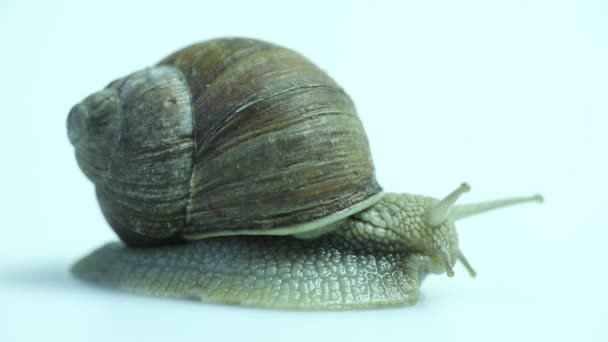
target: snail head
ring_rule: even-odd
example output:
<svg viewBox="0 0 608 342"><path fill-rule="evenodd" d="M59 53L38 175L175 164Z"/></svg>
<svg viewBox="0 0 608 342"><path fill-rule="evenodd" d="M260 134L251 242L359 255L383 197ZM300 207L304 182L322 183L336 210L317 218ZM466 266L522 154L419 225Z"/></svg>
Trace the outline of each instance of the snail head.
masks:
<svg viewBox="0 0 608 342"><path fill-rule="evenodd" d="M431 271L435 273L441 273L445 272L450 277L454 275L453 267L457 260L461 262L471 276L474 277L476 273L463 254L458 245L458 240L454 223L457 220L495 209L521 203L530 202L542 202L544 198L540 195L480 202L479 203L455 205L459 197L470 190L470 186L466 183L462 183L459 187L444 198L436 201L424 209L424 219L419 221L424 222L424 227L421 231L428 236L426 250L431 257Z"/></svg>

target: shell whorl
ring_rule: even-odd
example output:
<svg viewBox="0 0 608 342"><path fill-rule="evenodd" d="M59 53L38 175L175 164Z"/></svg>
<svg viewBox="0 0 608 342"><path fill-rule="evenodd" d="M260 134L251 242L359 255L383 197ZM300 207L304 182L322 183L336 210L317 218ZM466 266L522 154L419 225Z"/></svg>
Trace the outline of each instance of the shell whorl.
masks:
<svg viewBox="0 0 608 342"><path fill-rule="evenodd" d="M105 216L124 241L133 244L148 244L187 235L255 230L261 234L273 228L298 225L342 211L369 198L382 190L376 181L367 139L350 98L331 78L305 58L290 50L264 42L247 39L219 39L190 46L167 57L156 66L128 76L108 85L118 93L121 119L117 124L119 132L102 180L95 180L98 197Z"/></svg>

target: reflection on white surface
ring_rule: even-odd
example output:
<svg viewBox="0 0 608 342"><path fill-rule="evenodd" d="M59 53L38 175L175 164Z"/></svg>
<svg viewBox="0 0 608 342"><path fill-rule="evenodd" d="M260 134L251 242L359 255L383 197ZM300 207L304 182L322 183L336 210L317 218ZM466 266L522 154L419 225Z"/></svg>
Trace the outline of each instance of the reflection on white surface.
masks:
<svg viewBox="0 0 608 342"><path fill-rule="evenodd" d="M608 336L604 321L608 315L604 247L608 236L604 211L608 169L605 159L608 100L608 7L600 1L522 1L494 2L468 0L459 2L307 2L297 6L283 2L257 1L239 4L187 2L133 4L109 1L96 5L73 1L40 3L5 2L0 5L2 131L0 135L2 194L0 201L3 237L0 241L0 298L2 319L0 341L148 341L224 340L371 340L393 338L401 340L606 341ZM114 79L154 63L172 51L195 41L239 34L268 40L297 49L330 73L354 99L369 136L379 179L387 190L420 193L438 197L464 180L473 186L461 202L542 192L547 203L517 207L458 222L460 243L479 275L471 280L459 264L454 278L430 276L422 283L420 304L412 308L346 312L288 312L247 309L132 296L81 283L68 274L70 263L104 242L116 239L99 212L92 186L79 171L66 135L65 120L69 107Z"/></svg>

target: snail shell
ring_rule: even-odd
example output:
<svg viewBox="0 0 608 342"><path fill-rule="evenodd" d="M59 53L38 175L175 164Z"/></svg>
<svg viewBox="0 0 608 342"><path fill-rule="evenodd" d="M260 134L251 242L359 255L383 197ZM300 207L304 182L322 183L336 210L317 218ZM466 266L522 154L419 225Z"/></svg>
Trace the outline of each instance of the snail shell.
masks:
<svg viewBox="0 0 608 342"><path fill-rule="evenodd" d="M95 184L98 199L105 217L120 237L129 244L142 245L216 235L249 234L292 234L314 230L370 206L378 200L381 189L377 182L366 136L351 99L329 76L301 55L283 47L251 39L218 39L186 47L165 58L157 65L117 80L73 107L68 118L68 133L81 168Z"/></svg>

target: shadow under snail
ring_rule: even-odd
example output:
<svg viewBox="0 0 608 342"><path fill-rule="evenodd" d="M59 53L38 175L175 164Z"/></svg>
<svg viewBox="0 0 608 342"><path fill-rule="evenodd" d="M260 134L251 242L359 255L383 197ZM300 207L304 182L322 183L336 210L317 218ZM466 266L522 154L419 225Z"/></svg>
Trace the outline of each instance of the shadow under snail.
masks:
<svg viewBox="0 0 608 342"><path fill-rule="evenodd" d="M72 269L76 277L131 292L161 296L193 298L206 302L289 309L339 309L413 305L418 301L420 280L428 273L454 275L453 266L459 260L472 276L476 274L460 250L454 222L465 217L512 204L543 200L540 195L456 206L459 196L470 189L465 183L441 200L424 196L401 193L384 193L376 180L366 135L349 96L324 72L295 51L257 40L236 38L213 40L189 46L168 56L157 65L118 79L71 108L67 122L68 134L81 169L94 184L103 215L124 243L108 243L76 263Z"/></svg>

